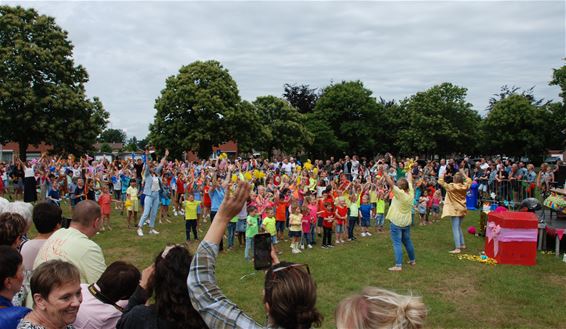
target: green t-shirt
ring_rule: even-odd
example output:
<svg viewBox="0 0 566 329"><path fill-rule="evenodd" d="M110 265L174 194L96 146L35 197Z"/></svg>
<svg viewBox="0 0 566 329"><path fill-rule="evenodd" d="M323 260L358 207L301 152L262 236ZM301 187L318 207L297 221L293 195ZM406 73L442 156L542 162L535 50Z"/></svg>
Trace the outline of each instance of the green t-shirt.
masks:
<svg viewBox="0 0 566 329"><path fill-rule="evenodd" d="M383 214L385 211L385 201L382 199L378 199L376 203L376 213L379 214Z"/></svg>
<svg viewBox="0 0 566 329"><path fill-rule="evenodd" d="M349 210L349 215L352 217L358 217L359 206L357 202L349 202L349 206L348 204Z"/></svg>
<svg viewBox="0 0 566 329"><path fill-rule="evenodd" d="M253 217L252 216L248 216L247 218L246 237L247 238L252 238L257 234L259 233L258 224L258 218L257 216Z"/></svg>
<svg viewBox="0 0 566 329"><path fill-rule="evenodd" d="M240 217L237 216L233 217L230 221L230 223L237 223L239 218Z"/></svg>
<svg viewBox="0 0 566 329"><path fill-rule="evenodd" d="M262 221L263 225L265 228L266 232L274 236L276 235L276 221L275 217L267 217Z"/></svg>

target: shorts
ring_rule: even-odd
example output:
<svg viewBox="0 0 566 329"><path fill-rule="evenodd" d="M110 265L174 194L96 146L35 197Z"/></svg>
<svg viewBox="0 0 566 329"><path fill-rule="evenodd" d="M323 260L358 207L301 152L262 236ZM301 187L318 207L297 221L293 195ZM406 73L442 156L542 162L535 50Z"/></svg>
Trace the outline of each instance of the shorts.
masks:
<svg viewBox="0 0 566 329"><path fill-rule="evenodd" d="M322 227L323 222L323 218L322 217L318 217L317 220L317 225L318 227Z"/></svg>
<svg viewBox="0 0 566 329"><path fill-rule="evenodd" d="M418 210L419 214L423 215L426 214L426 206L418 206Z"/></svg>
<svg viewBox="0 0 566 329"><path fill-rule="evenodd" d="M369 227L370 225L370 218L362 218L361 221L361 226L364 227Z"/></svg>
<svg viewBox="0 0 566 329"><path fill-rule="evenodd" d="M433 205L431 208L432 212L436 214L440 213L440 209L439 205Z"/></svg>
<svg viewBox="0 0 566 329"><path fill-rule="evenodd" d="M161 198L161 204L164 206L169 206L171 202L171 199L169 199Z"/></svg>
<svg viewBox="0 0 566 329"><path fill-rule="evenodd" d="M285 221L276 221L276 231L279 232L284 232L285 228Z"/></svg>
<svg viewBox="0 0 566 329"><path fill-rule="evenodd" d="M271 237L271 241L273 245L277 244L278 243L276 235L272 235Z"/></svg>
<svg viewBox="0 0 566 329"><path fill-rule="evenodd" d="M296 237L300 238L301 237L301 233L303 232L299 231L289 231L289 237Z"/></svg>
<svg viewBox="0 0 566 329"><path fill-rule="evenodd" d="M378 214L377 213L375 217L376 221L376 226L383 226L384 222L384 214L382 213Z"/></svg>
<svg viewBox="0 0 566 329"><path fill-rule="evenodd" d="M121 200L121 190L114 190L114 199L119 200Z"/></svg>
<svg viewBox="0 0 566 329"><path fill-rule="evenodd" d="M139 203L136 199L135 201L132 201L132 205L127 207L126 209L127 211L131 211L138 212L139 210Z"/></svg>
<svg viewBox="0 0 566 329"><path fill-rule="evenodd" d="M246 230L247 226L246 219L239 219L237 223L236 224L236 231L240 233L244 233Z"/></svg>
<svg viewBox="0 0 566 329"><path fill-rule="evenodd" d="M343 233L344 231L344 225L342 224L337 224L336 226L335 233Z"/></svg>

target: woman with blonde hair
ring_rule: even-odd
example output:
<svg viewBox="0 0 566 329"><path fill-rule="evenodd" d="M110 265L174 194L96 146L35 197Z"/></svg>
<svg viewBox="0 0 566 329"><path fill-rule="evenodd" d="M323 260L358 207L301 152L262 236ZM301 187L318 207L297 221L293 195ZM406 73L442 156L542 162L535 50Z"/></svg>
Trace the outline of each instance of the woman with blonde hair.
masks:
<svg viewBox="0 0 566 329"><path fill-rule="evenodd" d="M401 295L387 290L374 287L366 287L358 294L343 299L338 306L335 315L337 329L378 329L382 328L399 329L416 329L423 328L427 314L427 310L425 305L420 297Z"/></svg>
<svg viewBox="0 0 566 329"><path fill-rule="evenodd" d="M455 244L455 249L449 252L453 254L457 254L461 252L461 250L466 248L463 235L461 228L462 221L467 213L466 200L466 194L471 185L472 181L465 173L461 168L460 171L454 175L452 183L446 183L442 175L437 182L446 190L446 195L441 217L451 217L453 237Z"/></svg>

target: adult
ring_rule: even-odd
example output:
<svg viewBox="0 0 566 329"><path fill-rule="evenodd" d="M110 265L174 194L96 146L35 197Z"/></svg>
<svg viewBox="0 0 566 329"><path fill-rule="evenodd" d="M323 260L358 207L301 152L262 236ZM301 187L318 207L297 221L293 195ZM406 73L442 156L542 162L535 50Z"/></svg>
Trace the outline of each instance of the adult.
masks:
<svg viewBox="0 0 566 329"><path fill-rule="evenodd" d="M443 176L439 179L438 183L447 191L444 203L441 217L451 217L452 225L452 231L454 239L455 247L450 253L456 254L461 252L461 250L466 248L461 226L464 217L467 213L466 200L466 194L472 183L471 179L467 177L463 169L459 169L461 170L453 176L453 183L446 183Z"/></svg>
<svg viewBox="0 0 566 329"><path fill-rule="evenodd" d="M24 202L33 202L37 201L37 182L35 176L35 170L34 166L27 166L23 161L19 160L22 164L24 172Z"/></svg>
<svg viewBox="0 0 566 329"><path fill-rule="evenodd" d="M228 191L221 206L204 239L199 246L191 265L187 281L191 302L209 328L282 328L289 329L293 328L304 329L321 324L322 317L316 308L316 286L307 265L282 262L280 264L272 248L273 265L266 271L263 302L266 310L268 323L263 327L246 314L225 296L217 285L215 275L216 259L219 251L218 247L229 221L240 212L249 196L250 188L246 182L239 182L237 189L233 195Z"/></svg>
<svg viewBox="0 0 566 329"><path fill-rule="evenodd" d="M21 243L22 237L26 231L26 223L22 216L18 214L9 212L5 212L0 215L0 245L7 246L11 247L17 250Z"/></svg>
<svg viewBox="0 0 566 329"><path fill-rule="evenodd" d="M143 226L146 221L149 220L150 234L159 234L159 232L155 230L155 221L160 204L160 193L162 189L160 178L162 169L166 162L166 159L169 154L169 150L166 148L164 156L158 166L151 164L149 160L149 149L146 149L145 154L145 164L144 168L145 172L144 177L144 183L143 194L145 195L144 204L144 211L139 221L137 232L138 236L143 236Z"/></svg>
<svg viewBox="0 0 566 329"><path fill-rule="evenodd" d="M13 305L12 302L13 297L19 292L22 286L24 278L24 273L21 254L19 254L17 250L9 246L3 245L0 248L0 328L5 329L15 329L20 321L30 310L27 308Z"/></svg>
<svg viewBox="0 0 566 329"><path fill-rule="evenodd" d="M229 172L225 180L221 183L218 182L220 178L215 178L213 181L213 185L209 192L210 197L211 201L211 209L210 213L211 223L215 218L217 213L223 201L225 195L225 191L228 186L231 176ZM223 241L221 238L220 243L220 251L224 250L223 249Z"/></svg>
<svg viewBox="0 0 566 329"><path fill-rule="evenodd" d="M73 324L76 329L114 329L124 310L123 306L131 296L135 290L141 277L140 271L132 264L121 261L116 261L108 266L96 283L90 284L81 284L81 288L83 300L75 321ZM120 306L120 301L124 302Z"/></svg>
<svg viewBox="0 0 566 329"><path fill-rule="evenodd" d="M72 264L61 260L52 260L42 264L35 270L31 279L31 291L33 298L33 310L23 318L17 328L20 329L71 329L75 328L71 324L75 321L82 299L79 270Z"/></svg>
<svg viewBox="0 0 566 329"><path fill-rule="evenodd" d="M366 287L358 294L343 299L338 306L335 315L337 329L384 329L388 328L405 329L416 329L423 328L427 313L427 309L421 297L409 296L401 295L391 291L374 287Z"/></svg>
<svg viewBox="0 0 566 329"><path fill-rule="evenodd" d="M80 282L90 284L97 281L106 268L103 254L101 249L95 242L90 239L98 232L102 223L101 212L99 205L95 202L91 200L85 200L77 204L74 208L70 225L68 229L62 228L51 235L41 248L37 255L34 265L34 272L43 263L54 259L58 259L70 262L78 268L80 275Z"/></svg>
<svg viewBox="0 0 566 329"><path fill-rule="evenodd" d="M44 201L36 204L33 209L33 215L32 217L35 228L38 233L35 238L24 243L21 248L21 253L24 260L24 269L27 271L32 271L36 256L43 245L52 234L61 227L62 221L62 212L61 208L52 203Z"/></svg>
<svg viewBox="0 0 566 329"><path fill-rule="evenodd" d="M139 285L129 300L127 308L116 326L117 329L158 329L193 329L208 328L199 314L192 306L186 286L186 282L192 258L186 247L178 246L167 246L156 258L154 264L144 270ZM148 306L146 302L153 292L155 296L155 303Z"/></svg>
<svg viewBox="0 0 566 329"><path fill-rule="evenodd" d="M394 251L395 261L395 266L389 268L390 271L402 271L403 256L402 245L404 246L409 258L409 264L415 266L415 256L414 247L410 235L410 226L412 222L412 211L414 196L412 173L408 171L405 178L398 179L396 184L388 174L384 176L387 183L390 187L394 195L387 213L386 217L390 222L390 233Z"/></svg>
<svg viewBox="0 0 566 329"><path fill-rule="evenodd" d="M19 214L25 220L26 226L24 234L22 236L22 243L28 240L27 233L31 227L32 222L32 218L33 206L32 204L19 201L16 201L9 203L3 208L3 212Z"/></svg>

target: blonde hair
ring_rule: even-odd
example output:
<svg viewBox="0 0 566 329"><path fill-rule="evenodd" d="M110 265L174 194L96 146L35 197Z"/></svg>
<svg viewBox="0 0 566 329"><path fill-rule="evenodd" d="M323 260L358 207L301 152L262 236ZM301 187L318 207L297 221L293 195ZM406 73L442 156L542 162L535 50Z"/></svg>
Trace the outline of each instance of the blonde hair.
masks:
<svg viewBox="0 0 566 329"><path fill-rule="evenodd" d="M462 174L460 173L456 173L453 177L453 183L463 183L464 179Z"/></svg>
<svg viewBox="0 0 566 329"><path fill-rule="evenodd" d="M421 297L407 296L398 294L387 290L374 287L365 287L361 293L348 297L340 302L336 310L336 327L339 329L360 329L381 328L404 329L416 329L423 328L425 319L427 315L427 309Z"/></svg>

